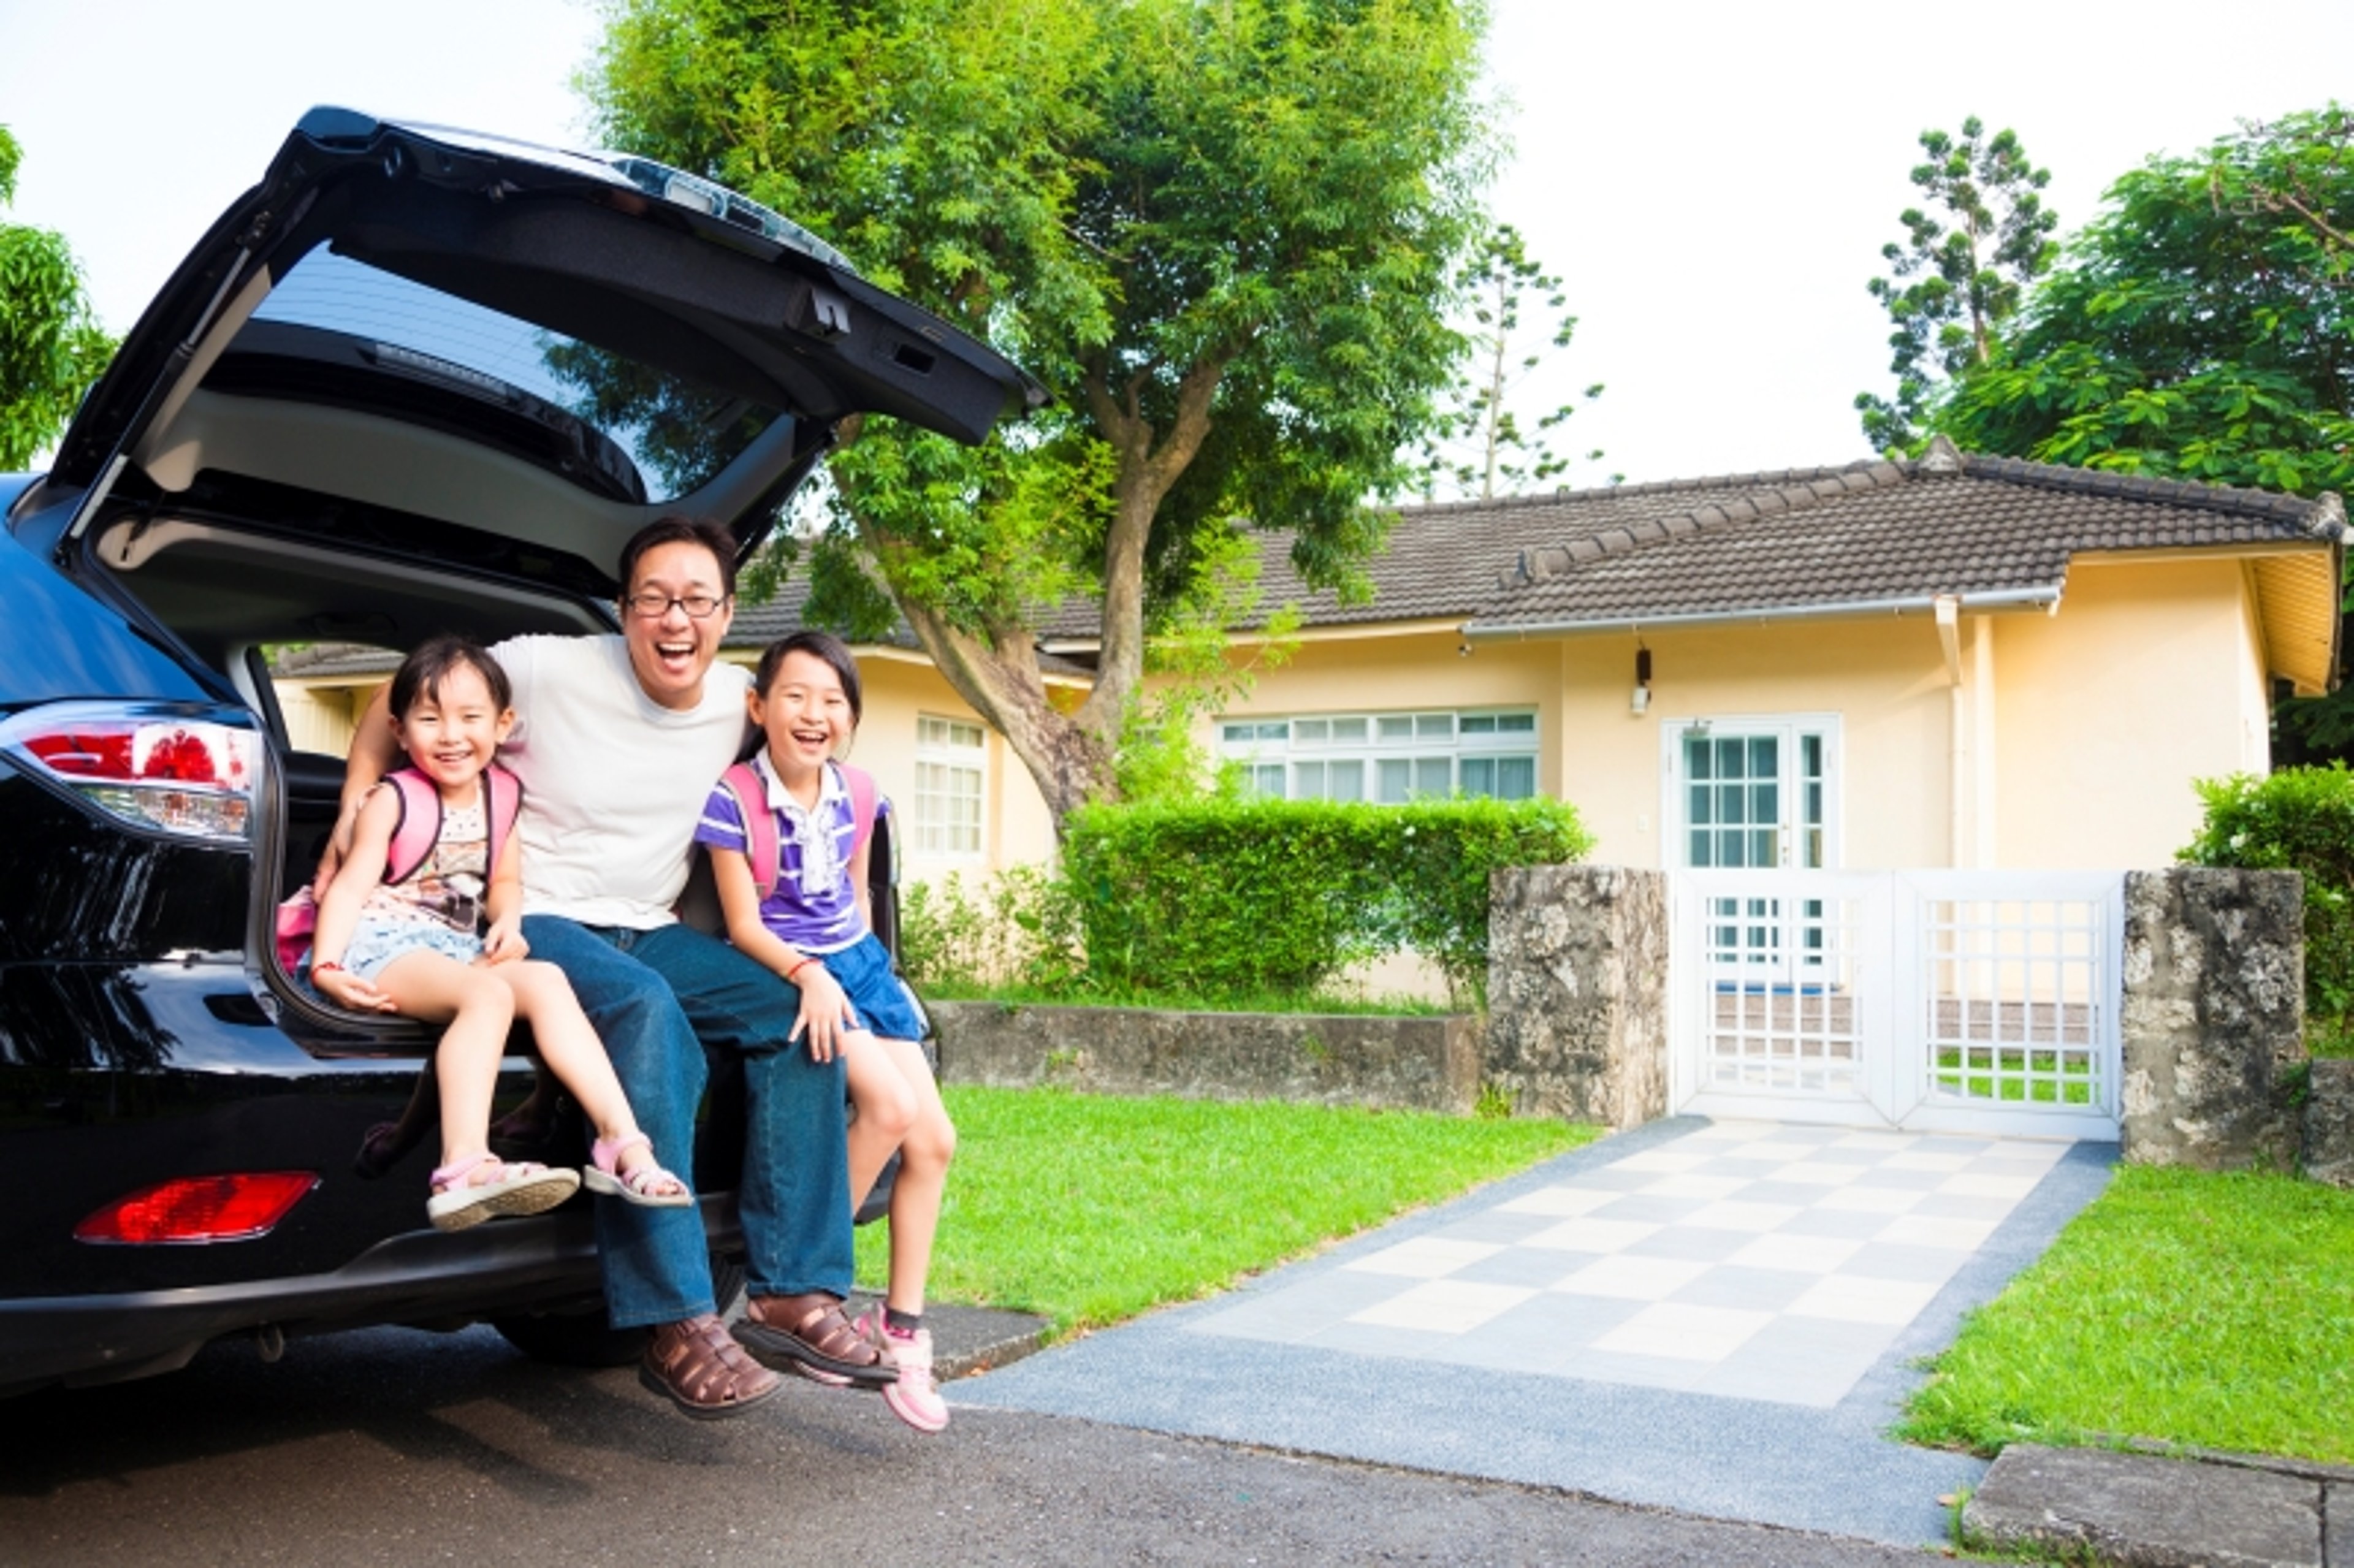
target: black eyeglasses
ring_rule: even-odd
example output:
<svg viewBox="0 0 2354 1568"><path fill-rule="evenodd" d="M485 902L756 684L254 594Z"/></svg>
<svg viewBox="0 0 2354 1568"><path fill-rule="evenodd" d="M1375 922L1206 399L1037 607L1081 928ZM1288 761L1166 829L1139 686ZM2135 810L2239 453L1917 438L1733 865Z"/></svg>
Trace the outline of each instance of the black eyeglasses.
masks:
<svg viewBox="0 0 2354 1568"><path fill-rule="evenodd" d="M700 593L683 596L670 596L657 590L648 589L633 594L623 601L627 608L639 618L652 620L663 618L673 605L682 609L688 617L698 620L709 618L725 602L723 598Z"/></svg>

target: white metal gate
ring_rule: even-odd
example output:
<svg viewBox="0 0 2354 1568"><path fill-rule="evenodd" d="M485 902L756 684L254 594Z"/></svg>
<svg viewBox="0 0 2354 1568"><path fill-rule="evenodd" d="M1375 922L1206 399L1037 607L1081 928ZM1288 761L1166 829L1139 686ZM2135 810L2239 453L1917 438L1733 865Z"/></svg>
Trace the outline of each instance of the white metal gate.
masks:
<svg viewBox="0 0 2354 1568"><path fill-rule="evenodd" d="M1670 1104L1678 1112L2113 1140L2117 1137L2122 874L2112 873L1853 872L1704 870L1675 873L1670 958Z"/></svg>

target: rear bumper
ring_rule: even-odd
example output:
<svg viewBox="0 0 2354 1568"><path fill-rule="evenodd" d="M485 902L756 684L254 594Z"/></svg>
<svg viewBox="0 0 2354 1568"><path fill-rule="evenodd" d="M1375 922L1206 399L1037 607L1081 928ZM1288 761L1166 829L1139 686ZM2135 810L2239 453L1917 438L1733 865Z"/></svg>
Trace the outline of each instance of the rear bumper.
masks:
<svg viewBox="0 0 2354 1568"><path fill-rule="evenodd" d="M290 1337L391 1323L452 1329L485 1318L570 1306L588 1307L602 1298L592 1218L586 1211L497 1223L451 1234L425 1229L388 1238L333 1273L167 1290L0 1301L0 1397L58 1383L75 1386L117 1382L177 1370L213 1339L273 1329ZM732 1193L702 1199L702 1218L715 1251L740 1251L741 1240Z"/></svg>

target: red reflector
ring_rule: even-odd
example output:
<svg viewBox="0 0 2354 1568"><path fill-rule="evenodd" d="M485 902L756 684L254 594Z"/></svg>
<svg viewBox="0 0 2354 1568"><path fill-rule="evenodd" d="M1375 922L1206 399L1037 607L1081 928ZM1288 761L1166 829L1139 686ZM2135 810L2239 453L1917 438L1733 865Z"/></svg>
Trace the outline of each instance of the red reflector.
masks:
<svg viewBox="0 0 2354 1568"><path fill-rule="evenodd" d="M73 1231L77 1241L97 1244L147 1245L189 1244L258 1238L270 1231L299 1201L320 1183L313 1171L276 1171L178 1178L144 1188L111 1202L85 1218Z"/></svg>

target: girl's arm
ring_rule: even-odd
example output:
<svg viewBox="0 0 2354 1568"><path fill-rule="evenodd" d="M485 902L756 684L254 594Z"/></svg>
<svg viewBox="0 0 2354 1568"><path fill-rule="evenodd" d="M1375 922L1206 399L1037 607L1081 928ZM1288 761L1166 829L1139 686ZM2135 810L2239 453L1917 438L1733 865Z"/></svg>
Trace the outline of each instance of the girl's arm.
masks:
<svg viewBox="0 0 2354 1568"><path fill-rule="evenodd" d="M338 1004L355 1011L393 1012L395 1004L370 982L340 969L340 962L358 921L362 903L379 883L399 810L398 799L387 789L364 799L355 824L352 853L321 896L313 943L312 981L316 990Z"/></svg>
<svg viewBox="0 0 2354 1568"><path fill-rule="evenodd" d="M839 1048L841 1032L857 1026L857 1020L840 985L815 957L801 953L770 931L760 917L758 892L745 853L705 843L704 848L710 857L729 940L746 954L795 985L801 991L801 1010L789 1041L808 1033L813 1059L830 1061Z"/></svg>
<svg viewBox="0 0 2354 1568"><path fill-rule="evenodd" d="M499 860L486 888L484 904L488 922L483 939L482 962L493 964L518 960L527 956L530 948L520 932L522 889L520 872L520 834L510 831L503 842Z"/></svg>

